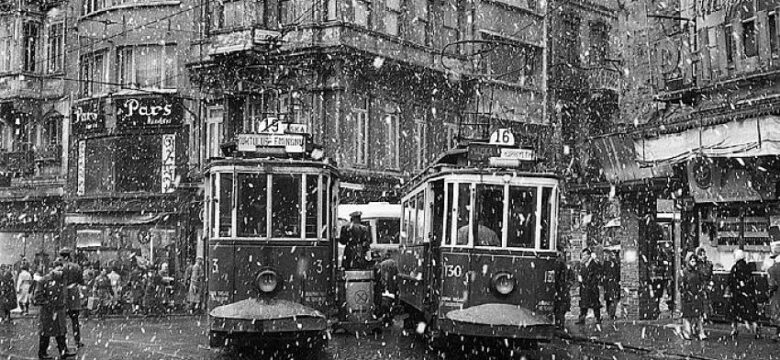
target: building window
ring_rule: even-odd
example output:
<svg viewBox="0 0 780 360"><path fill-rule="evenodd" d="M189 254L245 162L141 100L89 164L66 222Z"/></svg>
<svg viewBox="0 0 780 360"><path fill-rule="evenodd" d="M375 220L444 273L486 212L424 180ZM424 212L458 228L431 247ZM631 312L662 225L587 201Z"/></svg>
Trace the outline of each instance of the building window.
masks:
<svg viewBox="0 0 780 360"><path fill-rule="evenodd" d="M441 4L440 12L441 16L440 43L438 47L443 48L446 46L447 53L459 53L459 47L455 45L450 45L460 40L459 19L460 11L457 0L447 0Z"/></svg>
<svg viewBox="0 0 780 360"><path fill-rule="evenodd" d="M23 49L24 53L23 70L28 72L32 72L36 71L36 60L39 31L39 24L37 23L28 21L23 24Z"/></svg>
<svg viewBox="0 0 780 360"><path fill-rule="evenodd" d="M404 37L409 40L418 44L426 45L430 45L429 22L429 17L428 0L408 0L406 6L408 9L406 12L406 17L402 29L404 33Z"/></svg>
<svg viewBox="0 0 780 360"><path fill-rule="evenodd" d="M399 21L402 9L401 8L401 0L385 0L385 13L383 22L384 24L384 32L390 35L394 36L398 36L400 32L399 29L400 24Z"/></svg>
<svg viewBox="0 0 780 360"><path fill-rule="evenodd" d="M491 50L485 53L484 60L485 72L490 75L493 79L513 83L518 83L524 85L535 86L540 79L541 71L541 59L542 49L538 47L513 41L508 39L483 34L483 39L493 40L497 43L489 45L486 49Z"/></svg>
<svg viewBox="0 0 780 360"><path fill-rule="evenodd" d="M724 28L725 35L726 57L727 65L730 67L734 65L734 40L735 34L732 25L725 25Z"/></svg>
<svg viewBox="0 0 780 360"><path fill-rule="evenodd" d="M82 95L87 96L101 95L105 92L107 79L105 52L97 52L82 56L81 59L80 75L81 83L81 91Z"/></svg>
<svg viewBox="0 0 780 360"><path fill-rule="evenodd" d="M6 72L11 70L11 55L13 52L13 40L11 35L0 37L0 72Z"/></svg>
<svg viewBox="0 0 780 360"><path fill-rule="evenodd" d="M117 77L122 87L127 88L176 88L176 64L175 45L145 45L139 46L124 47L117 50Z"/></svg>
<svg viewBox="0 0 780 360"><path fill-rule="evenodd" d="M215 106L206 108L206 159L210 158L221 157L221 150L220 146L224 135L223 130L224 108L221 106Z"/></svg>
<svg viewBox="0 0 780 360"><path fill-rule="evenodd" d="M445 124L446 132L446 139L447 149L452 149L458 146L458 124Z"/></svg>
<svg viewBox="0 0 780 360"><path fill-rule="evenodd" d="M742 39L743 41L744 53L746 57L755 57L758 53L756 35L755 18L742 22L743 28L743 34Z"/></svg>
<svg viewBox="0 0 780 360"><path fill-rule="evenodd" d="M109 0L84 0L82 10L83 11L82 15L86 15L95 12L99 11L107 7L107 5L110 5Z"/></svg>
<svg viewBox="0 0 780 360"><path fill-rule="evenodd" d="M353 7L354 13L354 24L364 27L369 27L370 23L370 13L371 11L370 6L370 2L367 0L352 0Z"/></svg>
<svg viewBox="0 0 780 360"><path fill-rule="evenodd" d="M59 145L61 141L61 128L62 116L50 116L38 127L37 146L42 149L54 145Z"/></svg>
<svg viewBox="0 0 780 360"><path fill-rule="evenodd" d="M63 71L64 55L63 53L64 49L64 32L65 28L63 22L50 24L48 29L47 60L48 58L47 67L48 73L58 73Z"/></svg>
<svg viewBox="0 0 780 360"><path fill-rule="evenodd" d="M561 30L561 36L559 41L560 49L559 48L560 59L563 64L574 65L579 65L579 59L580 41L579 34L580 20L577 18L566 16L562 19Z"/></svg>
<svg viewBox="0 0 780 360"><path fill-rule="evenodd" d="M416 147L415 168L419 170L419 169L423 169L426 164L427 148L427 123L423 120L415 122L415 137Z"/></svg>
<svg viewBox="0 0 780 360"><path fill-rule="evenodd" d="M243 28L251 26L255 24L257 20L262 20L265 16L265 2L258 2L247 0L227 0L225 1L214 1L212 7L211 24L214 29L224 29Z"/></svg>
<svg viewBox="0 0 780 360"><path fill-rule="evenodd" d="M353 115L355 119L355 124L356 128L355 135L355 161L357 165L368 165L369 137L369 100L365 98L359 98L353 110Z"/></svg>
<svg viewBox="0 0 780 360"><path fill-rule="evenodd" d="M590 25L590 34L589 61L590 65L605 65L609 48L609 30L606 24L597 22Z"/></svg>
<svg viewBox="0 0 780 360"><path fill-rule="evenodd" d="M386 160L385 167L391 169L399 169L399 145L400 141L399 130L399 114L386 114L384 120L386 139Z"/></svg>
<svg viewBox="0 0 780 360"><path fill-rule="evenodd" d="M775 57L777 57L779 50L778 37L777 16L777 12L771 12L768 16L768 25L770 49L771 54Z"/></svg>

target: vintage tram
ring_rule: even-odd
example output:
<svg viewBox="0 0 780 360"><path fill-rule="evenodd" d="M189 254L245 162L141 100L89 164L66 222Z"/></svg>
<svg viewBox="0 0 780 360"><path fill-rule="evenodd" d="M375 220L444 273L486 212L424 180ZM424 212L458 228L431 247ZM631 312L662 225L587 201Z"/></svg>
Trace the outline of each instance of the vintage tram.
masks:
<svg viewBox="0 0 780 360"><path fill-rule="evenodd" d="M554 295L554 263L556 259L556 233L559 181L554 174L534 171L533 151L486 143L472 143L443 154L436 162L409 182L404 189L399 269L400 300L410 314L408 324L421 326L432 339L445 339L449 336L487 341L495 340L514 349L535 349L539 343L553 338L554 328L551 320Z"/></svg>
<svg viewBox="0 0 780 360"><path fill-rule="evenodd" d="M206 170L206 206L207 254L209 321L209 342L211 347L237 346L280 343L318 349L324 345L329 316L335 305L335 256L334 227L338 202L338 170L316 149L312 150L307 138L303 149L299 144L293 145L293 152L285 151L283 146L236 153L231 157L211 161ZM242 144L277 143L289 144L301 140L291 135L239 134L239 151Z"/></svg>

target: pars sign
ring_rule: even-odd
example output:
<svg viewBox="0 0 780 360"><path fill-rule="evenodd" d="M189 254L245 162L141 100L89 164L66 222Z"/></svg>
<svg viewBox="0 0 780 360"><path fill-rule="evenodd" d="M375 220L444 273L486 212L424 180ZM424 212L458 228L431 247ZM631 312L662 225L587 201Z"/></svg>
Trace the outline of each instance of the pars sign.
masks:
<svg viewBox="0 0 780 360"><path fill-rule="evenodd" d="M117 100L117 126L121 128L137 128L161 126L177 126L181 124L183 115L181 103L176 99L161 97L149 97L147 98L129 98Z"/></svg>

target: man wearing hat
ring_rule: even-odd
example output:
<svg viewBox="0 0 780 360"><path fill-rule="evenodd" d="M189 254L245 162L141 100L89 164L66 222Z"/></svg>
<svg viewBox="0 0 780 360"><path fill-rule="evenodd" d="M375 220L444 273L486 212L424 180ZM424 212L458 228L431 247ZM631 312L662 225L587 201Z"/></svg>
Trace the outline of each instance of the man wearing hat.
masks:
<svg viewBox="0 0 780 360"><path fill-rule="evenodd" d="M343 262L342 264L345 270L369 270L369 264L366 255L370 248L370 239L367 227L361 224L361 220L362 212L356 211L350 214L350 223L342 227L339 239L340 243L345 246Z"/></svg>
<svg viewBox="0 0 780 360"><path fill-rule="evenodd" d="M51 336L55 338L59 354L59 358L65 358L77 355L69 351L66 344L67 323L65 319L66 311L64 295L63 264L62 259L58 258L53 263L54 268L46 275L36 280L37 284L35 288L33 299L35 305L40 306L39 317L39 338L38 359L54 359L47 354Z"/></svg>
<svg viewBox="0 0 780 360"><path fill-rule="evenodd" d="M80 287L84 284L82 268L72 260L72 250L67 247L63 247L59 253L63 262L63 284L65 288L65 307L68 317L70 318L75 342L78 348L85 346L81 341L80 331L79 314L81 310L81 296Z"/></svg>

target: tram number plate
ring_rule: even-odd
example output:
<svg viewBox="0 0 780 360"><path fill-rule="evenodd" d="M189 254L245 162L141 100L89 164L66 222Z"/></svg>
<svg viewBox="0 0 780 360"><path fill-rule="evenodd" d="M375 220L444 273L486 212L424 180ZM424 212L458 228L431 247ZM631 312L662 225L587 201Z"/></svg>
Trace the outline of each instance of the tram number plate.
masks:
<svg viewBox="0 0 780 360"><path fill-rule="evenodd" d="M454 277L458 278L462 276L463 274L462 268L461 265L445 265L445 273L446 277Z"/></svg>

